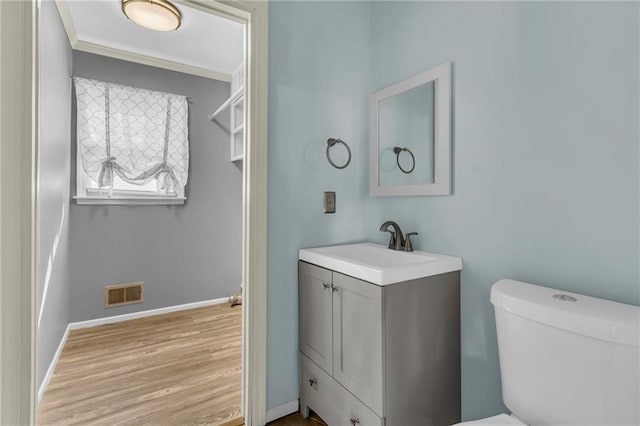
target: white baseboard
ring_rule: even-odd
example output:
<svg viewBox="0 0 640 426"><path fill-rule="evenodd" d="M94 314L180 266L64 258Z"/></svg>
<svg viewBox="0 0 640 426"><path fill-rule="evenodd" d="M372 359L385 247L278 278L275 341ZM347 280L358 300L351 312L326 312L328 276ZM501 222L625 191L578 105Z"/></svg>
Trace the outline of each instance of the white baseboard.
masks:
<svg viewBox="0 0 640 426"><path fill-rule="evenodd" d="M297 412L299 408L299 401L300 400L296 399L272 408L268 409L266 415L266 421L267 423L286 416L293 413Z"/></svg>
<svg viewBox="0 0 640 426"><path fill-rule="evenodd" d="M126 314L107 317L84 321L69 323L69 330L73 330L91 327L125 321L140 318L191 309L215 305L228 302L228 298L224 298L214 299L203 301L149 310Z"/></svg>
<svg viewBox="0 0 640 426"><path fill-rule="evenodd" d="M70 326L68 325L65 330L57 349L49 366L41 384L38 390L38 402L39 404L45 391L49 383L66 342L70 331Z"/></svg>

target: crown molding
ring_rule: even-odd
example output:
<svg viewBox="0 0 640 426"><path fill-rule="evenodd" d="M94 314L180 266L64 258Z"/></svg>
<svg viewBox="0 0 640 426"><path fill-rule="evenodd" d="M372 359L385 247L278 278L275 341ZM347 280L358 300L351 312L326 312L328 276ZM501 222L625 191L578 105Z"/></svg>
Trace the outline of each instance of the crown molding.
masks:
<svg viewBox="0 0 640 426"><path fill-rule="evenodd" d="M109 57L122 60L184 73L193 75L227 82L231 82L231 74L215 71L208 69L146 55L131 52L124 50L108 47L100 44L79 40L71 47L75 50Z"/></svg>
<svg viewBox="0 0 640 426"><path fill-rule="evenodd" d="M55 3L72 48L78 41L77 33L67 5L65 0L55 0Z"/></svg>
<svg viewBox="0 0 640 426"><path fill-rule="evenodd" d="M126 50L109 47L102 44L80 40L77 34L74 23L65 0L54 0L57 7L72 49L78 51L95 54L112 58L164 69L211 79L228 82L231 82L231 74L161 58L132 52Z"/></svg>
<svg viewBox="0 0 640 426"><path fill-rule="evenodd" d="M237 0L233 0L233 6L226 5L222 2L215 0L215 7L212 7L212 0L170 0L176 4L186 6L195 9L226 19L246 25L248 13L245 9L251 10L253 9L247 7Z"/></svg>

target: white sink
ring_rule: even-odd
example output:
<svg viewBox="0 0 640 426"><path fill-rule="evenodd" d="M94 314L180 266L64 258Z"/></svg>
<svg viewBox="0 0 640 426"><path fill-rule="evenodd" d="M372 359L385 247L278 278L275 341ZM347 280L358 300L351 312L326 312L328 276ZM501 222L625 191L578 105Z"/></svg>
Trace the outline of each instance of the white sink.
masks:
<svg viewBox="0 0 640 426"><path fill-rule="evenodd" d="M418 251L406 252L392 250L383 245L371 243L352 244L300 249L298 259L366 281L379 285L384 285L461 270L462 266L462 259L455 257Z"/></svg>

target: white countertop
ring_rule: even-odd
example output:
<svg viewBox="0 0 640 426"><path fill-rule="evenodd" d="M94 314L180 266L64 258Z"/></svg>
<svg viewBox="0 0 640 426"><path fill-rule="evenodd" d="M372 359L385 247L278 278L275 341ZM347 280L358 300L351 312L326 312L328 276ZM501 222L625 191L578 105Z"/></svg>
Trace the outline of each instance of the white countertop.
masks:
<svg viewBox="0 0 640 426"><path fill-rule="evenodd" d="M391 250L385 245L370 243L351 244L299 249L299 259L331 270L382 286L404 281L437 275L462 269L462 258L419 251L407 252Z"/></svg>

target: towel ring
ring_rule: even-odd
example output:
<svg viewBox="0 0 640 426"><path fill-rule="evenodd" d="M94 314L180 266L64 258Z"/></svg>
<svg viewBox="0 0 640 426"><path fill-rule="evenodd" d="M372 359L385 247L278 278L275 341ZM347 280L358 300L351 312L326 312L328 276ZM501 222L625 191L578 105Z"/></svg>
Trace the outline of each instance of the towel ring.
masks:
<svg viewBox="0 0 640 426"><path fill-rule="evenodd" d="M415 168L415 159L414 155L411 150L407 149L409 148L394 147L393 151L396 155L396 159L397 165L402 172L406 174L410 174ZM409 153L411 157L412 161L412 166L410 170L405 170L401 165L399 161L399 157L401 152L402 152L405 151Z"/></svg>
<svg viewBox="0 0 640 426"><path fill-rule="evenodd" d="M347 143L340 139L333 138L329 138L327 141L326 156L329 162L334 168L338 169L342 169L346 168L349 164L351 160L351 151ZM347 150L348 156L346 163L340 166L335 164L332 160L330 154L330 149L337 144L343 144Z"/></svg>

